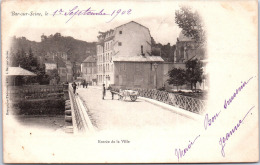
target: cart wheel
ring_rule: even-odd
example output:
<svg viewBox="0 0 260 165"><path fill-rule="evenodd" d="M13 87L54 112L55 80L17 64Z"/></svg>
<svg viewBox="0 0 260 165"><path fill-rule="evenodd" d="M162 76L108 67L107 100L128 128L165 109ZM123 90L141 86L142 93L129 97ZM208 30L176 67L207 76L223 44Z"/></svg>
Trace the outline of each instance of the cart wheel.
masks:
<svg viewBox="0 0 260 165"><path fill-rule="evenodd" d="M130 98L132 101L136 101L137 97L136 95L131 95Z"/></svg>

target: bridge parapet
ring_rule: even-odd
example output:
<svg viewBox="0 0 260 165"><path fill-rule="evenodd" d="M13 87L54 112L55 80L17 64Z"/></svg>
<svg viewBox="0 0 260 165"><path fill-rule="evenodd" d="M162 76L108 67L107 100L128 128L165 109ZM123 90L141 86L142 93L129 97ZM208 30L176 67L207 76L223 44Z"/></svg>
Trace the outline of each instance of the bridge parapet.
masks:
<svg viewBox="0 0 260 165"><path fill-rule="evenodd" d="M94 132L94 128L91 122L87 113L87 109L83 102L80 98L80 97L76 95L73 92L73 90L70 86L69 89L69 96L71 104L71 111L73 130L74 134L84 134Z"/></svg>

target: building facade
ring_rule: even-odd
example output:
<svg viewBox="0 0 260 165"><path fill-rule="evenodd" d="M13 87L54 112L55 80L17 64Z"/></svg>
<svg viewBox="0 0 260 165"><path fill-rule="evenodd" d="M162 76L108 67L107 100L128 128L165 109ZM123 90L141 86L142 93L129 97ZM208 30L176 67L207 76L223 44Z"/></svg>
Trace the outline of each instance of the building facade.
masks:
<svg viewBox="0 0 260 165"><path fill-rule="evenodd" d="M97 81L97 60L95 56L89 56L82 62L81 66L81 70L82 76L84 79L85 80L93 85L96 85Z"/></svg>
<svg viewBox="0 0 260 165"><path fill-rule="evenodd" d="M141 86L146 87L155 88L156 86L154 79L152 75L156 73L152 70L153 66L156 66L155 72L162 72L162 68L160 65L164 60L159 56L152 56L151 51L151 37L149 29L146 27L133 21L130 22L105 32L100 32L100 35L98 36L97 49L97 78L99 86L100 85L105 83L107 87L111 84L118 86ZM158 77L157 84L161 84L160 80ZM160 73L156 74L160 76ZM150 80L153 79L153 82Z"/></svg>
<svg viewBox="0 0 260 165"><path fill-rule="evenodd" d="M60 77L60 81L61 83L70 82L72 81L72 66L70 61L68 60L67 59L67 54L65 53L47 53L47 56L46 54L44 60L45 68L45 72L49 74L50 74L52 70L57 69L59 77Z"/></svg>

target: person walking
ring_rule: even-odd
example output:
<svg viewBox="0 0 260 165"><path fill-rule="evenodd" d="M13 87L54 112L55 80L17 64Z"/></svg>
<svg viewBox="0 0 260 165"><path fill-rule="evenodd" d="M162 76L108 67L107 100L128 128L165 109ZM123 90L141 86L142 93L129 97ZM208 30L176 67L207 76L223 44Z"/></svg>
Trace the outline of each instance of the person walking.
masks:
<svg viewBox="0 0 260 165"><path fill-rule="evenodd" d="M86 85L86 81L84 79L83 83L83 87L84 89Z"/></svg>
<svg viewBox="0 0 260 165"><path fill-rule="evenodd" d="M74 95L76 92L77 85L74 81L72 84L73 90Z"/></svg>
<svg viewBox="0 0 260 165"><path fill-rule="evenodd" d="M106 90L105 85L104 83L102 88L103 90L102 89L103 93L103 99L102 97L103 101L106 94Z"/></svg>

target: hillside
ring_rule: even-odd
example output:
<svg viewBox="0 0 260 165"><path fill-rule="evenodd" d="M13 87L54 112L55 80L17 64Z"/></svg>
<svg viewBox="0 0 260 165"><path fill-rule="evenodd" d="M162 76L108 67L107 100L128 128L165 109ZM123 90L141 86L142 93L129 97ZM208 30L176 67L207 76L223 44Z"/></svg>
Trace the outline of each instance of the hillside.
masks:
<svg viewBox="0 0 260 165"><path fill-rule="evenodd" d="M96 55L96 43L94 42L88 42L75 39L72 37L67 37L61 36L60 32L55 34L48 36L42 35L41 38L41 42L30 41L24 37L17 38L15 37L12 38L12 46L11 50L12 52L11 54L23 49L25 52L29 52L30 47L31 48L34 55L39 56L43 56L47 54L47 52L60 52L67 53L70 60L72 62L76 61L77 62L82 62L87 56L92 55Z"/></svg>

